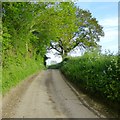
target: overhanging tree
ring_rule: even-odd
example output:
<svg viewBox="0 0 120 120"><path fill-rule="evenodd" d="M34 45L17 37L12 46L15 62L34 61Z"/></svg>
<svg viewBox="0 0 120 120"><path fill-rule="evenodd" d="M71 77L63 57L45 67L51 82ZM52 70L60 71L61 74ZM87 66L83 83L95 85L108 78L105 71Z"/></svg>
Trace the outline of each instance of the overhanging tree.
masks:
<svg viewBox="0 0 120 120"><path fill-rule="evenodd" d="M100 37L103 36L104 36L103 28L100 24L99 26L97 19L96 21L96 18L93 18L90 12L79 8L76 8L74 4L72 3L60 3L58 11L59 12L56 17L54 26L53 28L54 28L57 33L56 34L56 38L55 42L53 39L50 43L50 48L48 49L55 49L59 55L61 55L63 58L68 55L66 54L68 53L72 50L77 47L82 47L86 49L90 48L99 47L98 42L100 41ZM57 39L57 43L56 41Z"/></svg>
<svg viewBox="0 0 120 120"><path fill-rule="evenodd" d="M3 58L7 60L8 56L14 57L12 56L14 56L18 57L19 55L23 58L27 57L29 58L39 56L39 55L44 56L45 52L46 52L46 48L58 50L56 51L63 57L65 57L69 52L75 48L75 47L80 46L84 47L85 49L98 46L97 41L99 41L100 36L104 35L102 28L98 23L98 21L94 18L92 16L90 12L81 9L76 7L72 2L50 3L33 3L29 2L27 3L23 3L17 2L19 3L12 2L14 3L4 3L2 8L3 14L3 20L2 18L3 24Z"/></svg>
<svg viewBox="0 0 120 120"><path fill-rule="evenodd" d="M10 56L18 56L22 55L23 58L31 56L32 58L35 55L38 48L41 53L45 53L44 50L45 48L46 50L46 45L44 48L43 46L46 44L47 40L44 42L45 39L43 39L40 37L38 37L33 34L34 28L34 26L38 24L37 22L41 20L42 20L41 12L45 14L47 12L43 12L47 9L46 6L50 3L35 3L37 4L30 2L15 2L9 3L11 2L4 2L2 6L2 10L3 14L2 14L3 32L3 58L7 59ZM40 26L38 25L36 29L38 29L40 32L40 29L44 29L42 28L46 26ZM42 47L40 47L41 45ZM48 42L49 44L49 41Z"/></svg>

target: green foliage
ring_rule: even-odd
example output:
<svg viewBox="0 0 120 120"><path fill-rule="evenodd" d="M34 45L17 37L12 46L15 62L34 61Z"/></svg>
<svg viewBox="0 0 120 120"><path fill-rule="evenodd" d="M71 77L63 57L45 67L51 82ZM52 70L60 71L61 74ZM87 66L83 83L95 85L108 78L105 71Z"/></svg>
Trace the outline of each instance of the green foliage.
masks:
<svg viewBox="0 0 120 120"><path fill-rule="evenodd" d="M38 14L42 11L43 13L47 4L44 3L34 4L27 2L6 2L2 4L3 18L2 20L3 22L3 55L4 55L8 53L8 51L12 51L13 54L24 54L24 56L28 57L28 55L33 56L34 56L34 53L39 50L39 54L40 53L44 54L45 52L46 47L43 47L46 43L49 43L48 38L45 42L45 35L43 40L40 36L39 38L35 36L32 32L36 30L39 31L45 26L40 26L37 21L43 20L42 19L43 16L39 17ZM41 48L41 47L38 46L42 46L42 51ZM35 27L37 24L37 28Z"/></svg>
<svg viewBox="0 0 120 120"><path fill-rule="evenodd" d="M41 63L42 59L42 58L36 61L33 59L29 59L25 60L18 58L14 59L12 56L11 61L10 63L9 61L9 66L7 68L3 68L2 73L2 91L3 95L7 92L13 87L15 86L20 82L30 75L36 73L38 71L39 71L44 68L42 61Z"/></svg>
<svg viewBox="0 0 120 120"><path fill-rule="evenodd" d="M57 5L59 6L54 7L56 8L54 14L51 15L53 20L52 26L53 27L52 30L54 30L54 37L56 37L55 41L53 38L53 44L51 41L51 45L50 47L56 50L63 58L67 56L67 52L68 53L72 50L77 47L82 47L86 49L90 48L99 47L98 43L100 41L100 37L103 36L104 36L103 28L100 24L99 26L97 19L96 21L96 18L92 17L92 15L90 12L90 11L83 10L79 8L78 8L72 3L61 3ZM54 43L55 42L57 43Z"/></svg>
<svg viewBox="0 0 120 120"><path fill-rule="evenodd" d="M42 69L43 67L43 62L42 55L45 54L46 46L43 46L46 44L42 38L39 38L32 33L34 31L34 27L37 23L37 19L38 20L43 18L37 18L39 12L44 11L47 4L45 3L35 4L28 2L4 2L6 3L2 3L2 23L3 27L2 32L2 58L2 88L3 94L4 94L12 88L12 87L17 85L20 81L24 79L31 74L32 74L37 71Z"/></svg>
<svg viewBox="0 0 120 120"><path fill-rule="evenodd" d="M79 44L79 43L89 47L92 46L96 46L92 43L96 44L96 41L99 41L99 37L103 35L102 27L98 24L97 20L93 18L92 17L90 12L85 10L79 9L71 2L61 2L57 3L43 2L36 2L38 3L30 2L3 2L2 5L2 26L3 24L2 35L3 40L2 43L2 55L3 77L3 90L7 88L9 85L8 89L9 88L25 76L33 72L31 67L32 63L35 66L32 66L34 71L38 69L35 65L39 62L42 63L42 59L39 61L40 58L43 57L46 52L46 48L49 48L51 44L50 43L51 40L58 43L58 47L62 47L57 51L62 50L62 54L60 55L67 55L67 53ZM79 39L73 40L73 39L77 33ZM87 33L84 29L88 28L90 32ZM89 35L90 39L89 41L86 37ZM22 74L23 71L27 73ZM18 70L22 72L20 72L16 71Z"/></svg>
<svg viewBox="0 0 120 120"><path fill-rule="evenodd" d="M75 84L79 87L83 89L93 95L113 102L118 102L120 103L120 82L118 74L118 72L120 69L120 67L118 67L118 62L117 64L118 57L111 54L107 54L103 55L99 53L95 52L91 52L87 53L83 56L79 57L71 58L66 62L65 62L61 68L61 71Z"/></svg>
<svg viewBox="0 0 120 120"><path fill-rule="evenodd" d="M59 69L62 65L62 63L57 63L59 64L56 64L48 66L48 69Z"/></svg>

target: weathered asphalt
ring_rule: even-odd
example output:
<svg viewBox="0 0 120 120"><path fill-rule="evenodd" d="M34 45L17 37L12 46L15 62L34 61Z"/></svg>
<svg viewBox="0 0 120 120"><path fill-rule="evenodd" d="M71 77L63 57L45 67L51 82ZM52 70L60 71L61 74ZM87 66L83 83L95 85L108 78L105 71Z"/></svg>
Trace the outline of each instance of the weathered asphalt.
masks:
<svg viewBox="0 0 120 120"><path fill-rule="evenodd" d="M40 72L36 77L33 78L32 82L28 83L29 84L26 89L22 94L23 94L19 99L16 104L11 110L9 109L11 102L7 103L9 104L8 107L4 107L4 103L3 106L3 119L5 116L5 118L9 117L10 118L99 118L95 114L82 104L76 95L70 88L66 83L59 70L48 70Z"/></svg>

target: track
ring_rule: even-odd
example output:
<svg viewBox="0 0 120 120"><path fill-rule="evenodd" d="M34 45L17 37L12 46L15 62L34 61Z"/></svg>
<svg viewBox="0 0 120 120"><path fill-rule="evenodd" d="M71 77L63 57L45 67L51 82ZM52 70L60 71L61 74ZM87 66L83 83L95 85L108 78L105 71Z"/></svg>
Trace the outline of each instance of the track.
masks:
<svg viewBox="0 0 120 120"><path fill-rule="evenodd" d="M17 100L12 99L14 100L9 101L8 105L4 104L3 105L3 118L99 118L95 114L82 104L76 95L66 83L63 78L59 70L48 70L40 72L37 76L36 76L32 78L31 82L27 82L27 85L22 85L24 86L24 90L23 88L19 88L19 91L22 91L22 95L18 94L18 96L16 98ZM10 108L11 106L11 110Z"/></svg>

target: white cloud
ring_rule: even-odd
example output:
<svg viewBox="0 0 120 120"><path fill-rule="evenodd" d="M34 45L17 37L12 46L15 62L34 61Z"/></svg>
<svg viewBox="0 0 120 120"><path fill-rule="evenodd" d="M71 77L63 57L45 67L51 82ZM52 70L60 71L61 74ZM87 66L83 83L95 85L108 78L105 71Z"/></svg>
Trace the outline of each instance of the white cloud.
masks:
<svg viewBox="0 0 120 120"><path fill-rule="evenodd" d="M102 26L107 27L117 27L118 25L118 17L114 17L110 18L106 18L99 21L101 22L99 22Z"/></svg>
<svg viewBox="0 0 120 120"><path fill-rule="evenodd" d="M101 43L104 39L104 43L115 41L118 41L118 30L117 29L109 30L108 29L103 32L105 32L105 36L102 38L101 39Z"/></svg>
<svg viewBox="0 0 120 120"><path fill-rule="evenodd" d="M103 29L105 33L105 36L102 38L101 39L100 43L98 44L102 45L102 49L105 50L110 50L111 52L115 52L115 54L118 50L118 18L116 17L112 17L110 18L106 18L102 20L100 20L100 24L105 28Z"/></svg>

